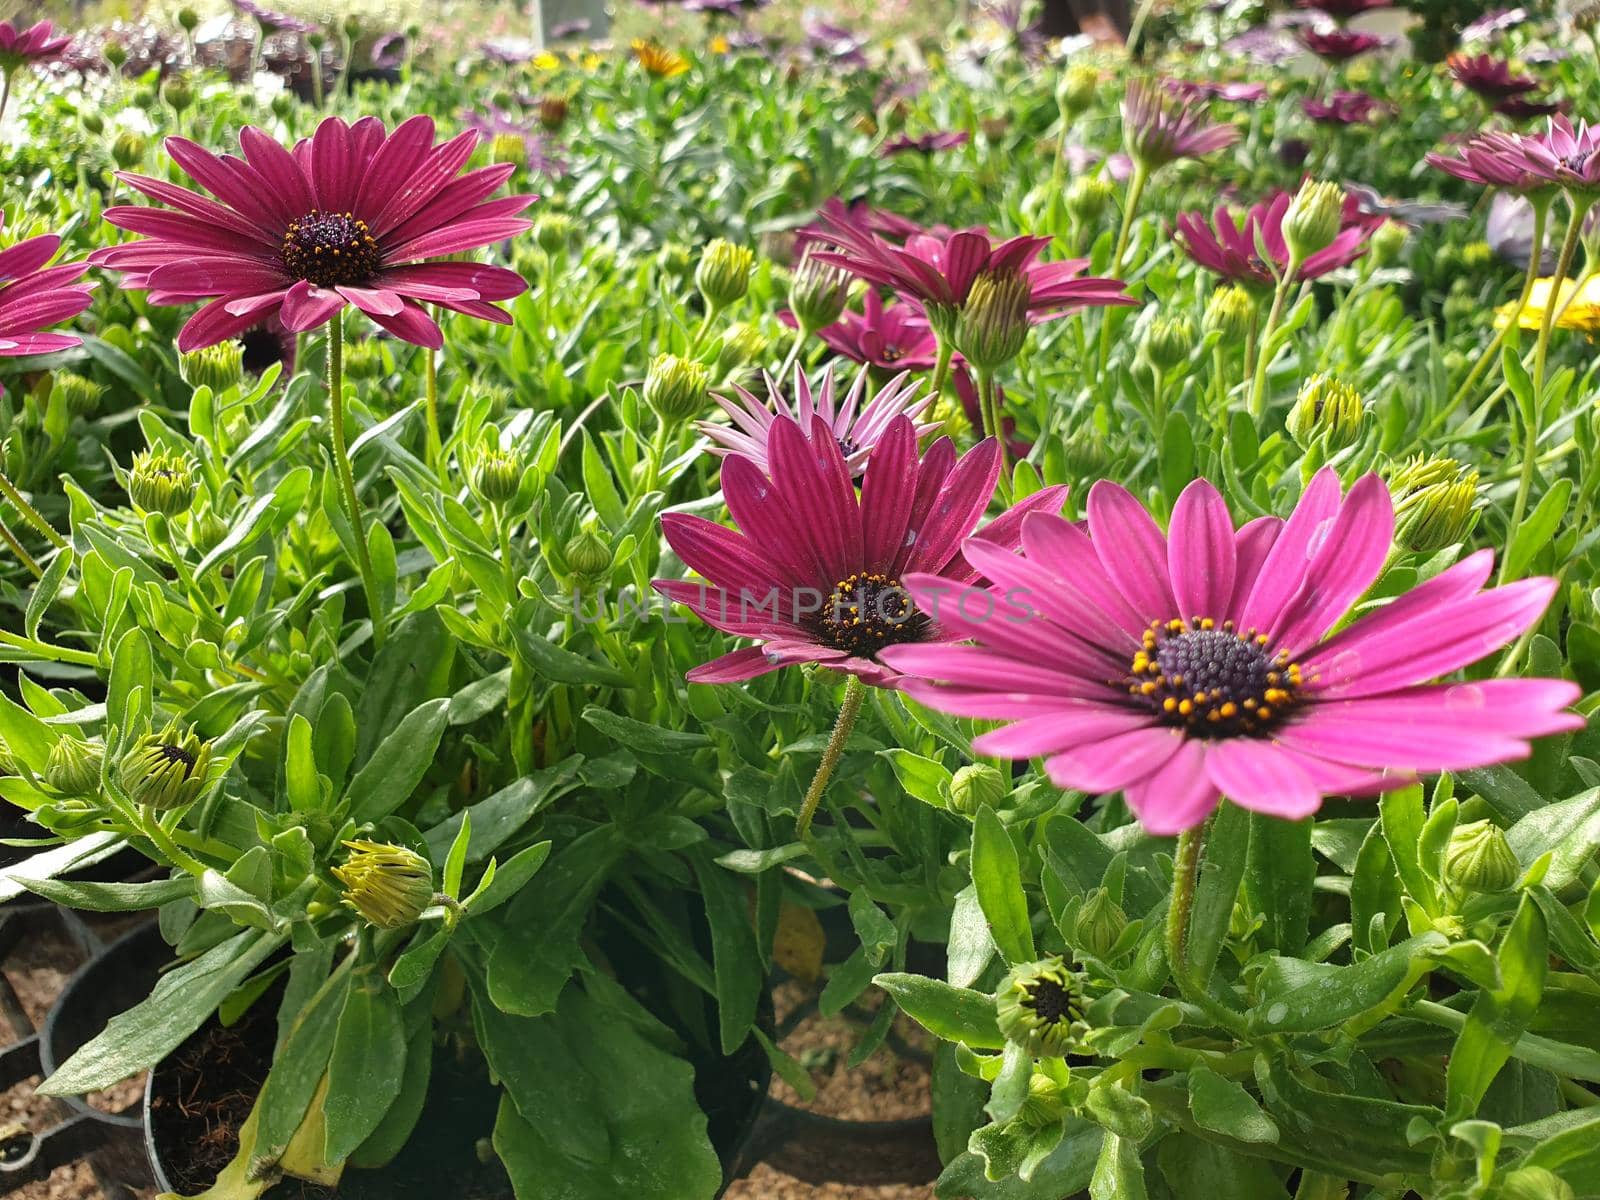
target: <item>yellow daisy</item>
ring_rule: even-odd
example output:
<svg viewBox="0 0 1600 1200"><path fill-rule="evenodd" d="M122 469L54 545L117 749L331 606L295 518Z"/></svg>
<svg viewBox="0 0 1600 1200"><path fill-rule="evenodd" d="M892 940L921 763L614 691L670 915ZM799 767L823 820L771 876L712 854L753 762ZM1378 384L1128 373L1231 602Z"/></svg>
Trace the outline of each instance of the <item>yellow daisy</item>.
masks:
<svg viewBox="0 0 1600 1200"><path fill-rule="evenodd" d="M1585 279L1580 289L1576 280L1564 279L1559 290L1554 327L1579 331L1592 337L1600 332L1600 274ZM1496 312L1496 328L1504 328L1514 317L1522 329L1538 330L1542 325L1546 310L1550 303L1553 279L1547 277L1535 281L1528 300L1519 313L1515 301L1499 307Z"/></svg>
<svg viewBox="0 0 1600 1200"><path fill-rule="evenodd" d="M646 72L657 78L671 78L684 73L689 69L689 61L680 54L643 39L634 39L631 46L635 58Z"/></svg>

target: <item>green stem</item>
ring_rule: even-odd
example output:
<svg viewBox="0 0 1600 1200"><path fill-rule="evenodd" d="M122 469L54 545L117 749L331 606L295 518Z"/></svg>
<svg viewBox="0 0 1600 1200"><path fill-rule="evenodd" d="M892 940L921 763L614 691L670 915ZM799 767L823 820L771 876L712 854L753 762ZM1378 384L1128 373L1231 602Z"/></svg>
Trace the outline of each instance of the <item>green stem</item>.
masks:
<svg viewBox="0 0 1600 1200"><path fill-rule="evenodd" d="M7 70L2 73L4 81L0 81L0 119L3 119L11 90L14 71Z"/></svg>
<svg viewBox="0 0 1600 1200"><path fill-rule="evenodd" d="M854 674L847 679L845 694L834 728L812 781L805 795L797 823L797 835L803 838L807 835L815 813L844 749L860 711L866 692L866 685Z"/></svg>
<svg viewBox="0 0 1600 1200"><path fill-rule="evenodd" d="M0 630L0 643L28 651L44 659L92 667L101 666L100 661L96 655L90 652L71 649L28 638L5 630Z"/></svg>
<svg viewBox="0 0 1600 1200"><path fill-rule="evenodd" d="M442 440L438 408L437 355L431 348L425 350L425 383L426 433L425 459L428 466L437 473L443 473Z"/></svg>
<svg viewBox="0 0 1600 1200"><path fill-rule="evenodd" d="M25 567L37 578L42 578L43 572L42 568L17 538L3 519L0 519L0 537Z"/></svg>
<svg viewBox="0 0 1600 1200"><path fill-rule="evenodd" d="M1110 277L1122 279L1122 264L1130 239L1134 221L1142 195L1148 181L1148 171L1143 165L1136 163L1130 179L1120 226L1107 273ZM1099 373L1104 374L1108 363L1112 341L1112 331L1115 309L1107 306L1102 312L1100 350L1098 362Z"/></svg>
<svg viewBox="0 0 1600 1200"><path fill-rule="evenodd" d="M1249 401L1249 412L1258 425L1265 415L1267 378L1273 353L1273 339L1291 283L1298 270L1299 264L1292 257L1275 289L1273 302L1262 332Z"/></svg>
<svg viewBox="0 0 1600 1200"><path fill-rule="evenodd" d="M1483 373L1497 357L1499 350L1526 307L1539 272L1549 207L1549 198L1540 198L1533 201L1534 219L1532 249L1521 291L1512 316L1498 331L1472 368L1467 377L1454 395L1446 411L1451 412L1466 401Z"/></svg>
<svg viewBox="0 0 1600 1200"><path fill-rule="evenodd" d="M940 394L948 380L953 354L953 347L945 337L936 335L937 353L930 391L936 397Z"/></svg>
<svg viewBox="0 0 1600 1200"><path fill-rule="evenodd" d="M0 494L10 501L24 520L33 526L57 549L67 548L67 542L24 497L4 473L0 470Z"/></svg>
<svg viewBox="0 0 1600 1200"><path fill-rule="evenodd" d="M1242 1023L1238 1015L1221 1006L1191 975L1187 956L1189 930L1207 825L1203 824L1180 833L1174 855L1173 891L1167 914L1165 937L1169 968L1181 995L1230 1032L1242 1032Z"/></svg>
<svg viewBox="0 0 1600 1200"><path fill-rule="evenodd" d="M640 496L653 491L657 485L661 468L668 449L669 429L665 419L658 417L657 428L649 444L646 475Z"/></svg>
<svg viewBox="0 0 1600 1200"><path fill-rule="evenodd" d="M776 377L780 388L786 386L791 370L794 366L809 335L810 331L802 325L797 328L796 335Z"/></svg>
<svg viewBox="0 0 1600 1200"><path fill-rule="evenodd" d="M1531 397L1527 403L1516 406L1523 425L1519 482L1507 531L1506 553L1501 558L1498 583L1507 582L1510 546L1523 520L1531 491L1537 455L1537 441L1549 342L1562 282L1569 270L1581 236L1583 220L1592 202L1572 200L1568 225L1543 313L1535 351Z"/></svg>
<svg viewBox="0 0 1600 1200"><path fill-rule="evenodd" d="M985 437L994 437L998 443L1000 468L999 479L1001 495L1005 503L1010 504L1011 484L1006 439L1004 435L997 388L992 370L978 370L976 380L979 393L980 415L983 421Z"/></svg>
<svg viewBox="0 0 1600 1200"><path fill-rule="evenodd" d="M501 504L491 504L491 514L497 528L497 535L508 599L508 606L514 607L517 603L516 577L513 569L510 536L511 519L509 514Z"/></svg>
<svg viewBox="0 0 1600 1200"><path fill-rule="evenodd" d="M148 804L139 808L139 832L154 844L158 851L166 857L173 866L198 878L207 870L206 866L178 847L161 823L160 814Z"/></svg>
<svg viewBox="0 0 1600 1200"><path fill-rule="evenodd" d="M385 615L380 610L379 597L367 543L362 511L357 494L345 436L345 417L343 399L343 348L342 313L337 313L330 322L327 365L331 431L334 463L356 546L358 567L369 608L375 645L381 647L385 637Z"/></svg>

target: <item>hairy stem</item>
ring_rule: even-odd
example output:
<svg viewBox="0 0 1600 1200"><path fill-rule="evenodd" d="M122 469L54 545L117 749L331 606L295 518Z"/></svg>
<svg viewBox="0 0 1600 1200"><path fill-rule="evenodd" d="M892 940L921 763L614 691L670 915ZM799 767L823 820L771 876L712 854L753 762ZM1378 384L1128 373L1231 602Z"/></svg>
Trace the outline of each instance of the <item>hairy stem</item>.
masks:
<svg viewBox="0 0 1600 1200"><path fill-rule="evenodd" d="M802 808L797 820L797 835L803 837L808 833L817 808L846 745L860 711L866 692L866 686L857 676L851 675L848 679L844 698L830 738L816 772L803 800Z"/></svg>

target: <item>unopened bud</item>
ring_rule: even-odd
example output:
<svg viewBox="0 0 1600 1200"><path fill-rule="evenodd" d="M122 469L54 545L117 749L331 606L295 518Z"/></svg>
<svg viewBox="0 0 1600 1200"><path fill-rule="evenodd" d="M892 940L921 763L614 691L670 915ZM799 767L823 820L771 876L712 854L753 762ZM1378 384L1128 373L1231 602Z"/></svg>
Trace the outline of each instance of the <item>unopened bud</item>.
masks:
<svg viewBox="0 0 1600 1200"><path fill-rule="evenodd" d="M163 89L163 93L168 104L175 112L180 113L191 107L194 101L194 93L192 87L186 78L180 75L174 75L166 83Z"/></svg>
<svg viewBox="0 0 1600 1200"><path fill-rule="evenodd" d="M140 135L131 131L123 131L114 138L111 149L112 158L120 169L128 170L142 163L146 149L146 140Z"/></svg>
<svg viewBox="0 0 1600 1200"><path fill-rule="evenodd" d="M238 342L230 339L181 355L179 362L180 375L192 387L206 386L216 395L240 384L243 377L243 346Z"/></svg>
<svg viewBox="0 0 1600 1200"><path fill-rule="evenodd" d="M1308 180L1301 185L1290 203L1283 220L1283 235L1292 259L1298 264L1327 248L1340 233L1345 194L1339 184L1330 181Z"/></svg>
<svg viewBox="0 0 1600 1200"><path fill-rule="evenodd" d="M92 415L98 408L106 389L103 385L80 375L64 372L54 378L53 387L60 395L70 415L84 417Z"/></svg>
<svg viewBox="0 0 1600 1200"><path fill-rule="evenodd" d="M370 924L381 929L403 929L415 924L436 899L432 867L428 860L407 847L356 839L343 844L353 852L343 865L333 868L333 873L344 887L343 902Z"/></svg>
<svg viewBox="0 0 1600 1200"><path fill-rule="evenodd" d="M82 796L98 790L103 758L102 748L71 735L60 738L51 748L43 772L44 781L52 788L66 796Z"/></svg>
<svg viewBox="0 0 1600 1200"><path fill-rule="evenodd" d="M1112 900L1108 890L1100 886L1088 893L1078 913L1074 926L1075 945L1096 958L1106 958L1114 949L1127 927L1127 914Z"/></svg>
<svg viewBox="0 0 1600 1200"><path fill-rule="evenodd" d="M1022 349L1031 325L1029 306L1032 296L1032 285L1026 277L1015 271L983 271L974 282L957 319L953 339L956 349L978 370L991 370L1010 362Z"/></svg>
<svg viewBox="0 0 1600 1200"><path fill-rule="evenodd" d="M1463 541L1475 525L1478 512L1478 475L1477 470L1463 467L1454 460L1440 457L1432 459L1413 459L1391 477L1390 487L1395 503L1395 541L1413 553L1433 553Z"/></svg>
<svg viewBox="0 0 1600 1200"><path fill-rule="evenodd" d="M1549 1170L1541 1167L1522 1167L1508 1174L1501 1183L1498 1190L1492 1193L1494 1200L1576 1200L1576 1193L1573 1186ZM1595 20L1600 21L1600 11L1597 11Z"/></svg>
<svg viewBox="0 0 1600 1200"><path fill-rule="evenodd" d="M598 581L608 575L613 564L613 553L611 547L592 529L586 529L569 539L563 549L563 555L572 574L583 580Z"/></svg>
<svg viewBox="0 0 1600 1200"><path fill-rule="evenodd" d="M1145 358L1155 368L1165 373L1187 362L1195 343L1195 333L1192 321L1186 316L1154 318L1147 327L1142 347Z"/></svg>
<svg viewBox="0 0 1600 1200"><path fill-rule="evenodd" d="M1409 231L1403 224L1393 221L1386 221L1373 233L1370 243L1375 264L1379 267L1392 266L1399 258L1409 237Z"/></svg>
<svg viewBox="0 0 1600 1200"><path fill-rule="evenodd" d="M130 500L137 510L171 516L185 512L191 507L196 493L196 484L191 463L186 457L162 450L144 452L136 456L128 476L127 489Z"/></svg>
<svg viewBox="0 0 1600 1200"><path fill-rule="evenodd" d="M1037 1057L1062 1057L1078 1048L1088 1028L1084 1018L1085 999L1081 979L1059 957L1016 966L1007 976L996 996L996 1015L1000 1031L1008 1041Z"/></svg>
<svg viewBox="0 0 1600 1200"><path fill-rule="evenodd" d="M1443 872L1446 882L1460 894L1499 894L1513 889L1521 874L1521 866L1503 831L1490 820L1480 820L1457 826L1450 837L1444 856Z"/></svg>
<svg viewBox="0 0 1600 1200"><path fill-rule="evenodd" d="M559 94L552 93L541 96L538 101L537 110L538 121L545 130L551 132L558 131L566 122L570 114L570 102L567 97Z"/></svg>
<svg viewBox="0 0 1600 1200"><path fill-rule="evenodd" d="M851 275L842 268L821 262L807 252L793 275L789 290L790 308L801 329L810 332L831 325L839 319L845 307L851 282Z"/></svg>
<svg viewBox="0 0 1600 1200"><path fill-rule="evenodd" d="M1046 1129L1059 1125L1067 1113L1067 1105L1059 1084L1043 1073L1035 1072L1029 1079L1028 1095L1017 1115L1026 1126L1036 1129Z"/></svg>
<svg viewBox="0 0 1600 1200"><path fill-rule="evenodd" d="M1224 342L1243 342L1256 320L1257 310L1256 301L1245 288L1233 284L1218 287L1212 294L1205 311L1203 322L1206 333L1220 333Z"/></svg>
<svg viewBox="0 0 1600 1200"><path fill-rule="evenodd" d="M1330 453L1345 449L1358 441L1363 431L1366 412L1362 397L1353 387L1333 376L1319 373L1308 378L1301 387L1296 401L1287 418L1287 430L1298 446L1308 448L1320 439Z"/></svg>
<svg viewBox="0 0 1600 1200"><path fill-rule="evenodd" d="M1077 221L1086 225L1096 224L1107 210L1115 193L1115 187L1109 180L1096 176L1079 176L1068 188L1065 195L1065 201L1068 212Z"/></svg>
<svg viewBox="0 0 1600 1200"><path fill-rule="evenodd" d="M960 767L952 777L949 787L949 806L953 811L969 816L975 815L980 808L997 806L1009 794L1010 788L1007 780L999 770L987 764L977 763Z"/></svg>
<svg viewBox="0 0 1600 1200"><path fill-rule="evenodd" d="M513 451L491 446L480 451L470 471L469 482L475 494L486 503L497 505L507 504L515 498L519 491L524 472L524 464L521 457Z"/></svg>
<svg viewBox="0 0 1600 1200"><path fill-rule="evenodd" d="M191 8L185 7L179 10L176 18L180 27L187 33L193 33L200 23L199 15Z"/></svg>
<svg viewBox="0 0 1600 1200"><path fill-rule="evenodd" d="M137 805L164 812L186 807L197 799L208 782L207 775L211 757L211 743L200 738L192 731L182 732L174 722L160 733L143 735L124 756L118 766L118 780L123 791Z"/></svg>
<svg viewBox="0 0 1600 1200"><path fill-rule="evenodd" d="M665 423L676 424L700 415L707 403L710 373L702 363L670 354L662 354L653 359L644 384L643 397Z"/></svg>
<svg viewBox="0 0 1600 1200"><path fill-rule="evenodd" d="M717 237L703 249L695 275L696 286L711 310L720 311L737 302L746 295L754 262L754 251Z"/></svg>
<svg viewBox="0 0 1600 1200"><path fill-rule="evenodd" d="M1066 70L1058 81L1056 89L1056 100L1063 115L1069 119L1078 116L1089 108L1100 85L1099 73L1094 67L1076 66Z"/></svg>
<svg viewBox="0 0 1600 1200"><path fill-rule="evenodd" d="M724 330L714 372L719 379L725 379L746 367L765 353L771 341L755 324L737 323Z"/></svg>

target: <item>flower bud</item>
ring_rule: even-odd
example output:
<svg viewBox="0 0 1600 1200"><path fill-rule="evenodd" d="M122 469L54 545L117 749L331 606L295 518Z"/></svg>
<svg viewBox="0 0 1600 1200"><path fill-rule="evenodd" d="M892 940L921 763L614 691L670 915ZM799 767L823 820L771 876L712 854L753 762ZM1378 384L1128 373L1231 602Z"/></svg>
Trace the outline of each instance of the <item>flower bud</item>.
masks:
<svg viewBox="0 0 1600 1200"><path fill-rule="evenodd" d="M472 465L469 475L469 484L476 495L487 504L503 505L512 501L518 493L524 473L524 464L521 456L514 451L490 445L480 451Z"/></svg>
<svg viewBox="0 0 1600 1200"><path fill-rule="evenodd" d="M51 747L43 772L44 781L52 788L66 796L81 796L97 791L99 787L103 757L103 748L68 734L61 738Z"/></svg>
<svg viewBox="0 0 1600 1200"><path fill-rule="evenodd" d="M126 49L119 41L109 40L104 45L102 51L104 57L113 70L120 70L127 60L128 54Z"/></svg>
<svg viewBox="0 0 1600 1200"><path fill-rule="evenodd" d="M572 574L582 580L593 582L599 581L608 575L613 565L613 553L609 544L591 528L585 529L568 540L563 549L563 556Z"/></svg>
<svg viewBox="0 0 1600 1200"><path fill-rule="evenodd" d="M114 138L111 149L112 158L120 169L127 170L142 164L146 149L146 140L140 135L131 131L123 131Z"/></svg>
<svg viewBox="0 0 1600 1200"><path fill-rule="evenodd" d="M1096 176L1079 176L1068 188L1065 194L1065 201L1068 212L1078 222L1088 225L1096 224L1102 217L1110 204L1116 188L1109 180Z"/></svg>
<svg viewBox="0 0 1600 1200"><path fill-rule="evenodd" d="M296 101L293 93L286 90L274 94L270 102L270 107L274 115L281 120L287 121L296 110Z"/></svg>
<svg viewBox="0 0 1600 1200"><path fill-rule="evenodd" d="M344 372L346 377L355 381L368 381L382 377L388 370L384 349L381 342L373 337L348 341L345 349Z"/></svg>
<svg viewBox="0 0 1600 1200"><path fill-rule="evenodd" d="M128 798L138 805L160 812L176 810L195 802L208 783L207 774L211 759L211 742L200 739L193 731L181 732L175 721L160 733L143 735L124 756L118 766L118 782Z"/></svg>
<svg viewBox="0 0 1600 1200"><path fill-rule="evenodd" d="M1088 893L1077 915L1074 926L1074 944L1086 953L1102 959L1109 955L1127 928L1127 915L1111 898L1108 890L1100 886Z"/></svg>
<svg viewBox="0 0 1600 1200"><path fill-rule="evenodd" d="M148 112L156 107L158 100L158 95L154 87L139 87L133 93L129 101L131 106Z"/></svg>
<svg viewBox="0 0 1600 1200"><path fill-rule="evenodd" d="M1317 373L1305 380L1286 422L1288 431L1298 446L1308 448L1320 439L1328 452L1333 453L1355 444L1362 435L1366 412L1362 397L1352 386L1331 375Z"/></svg>
<svg viewBox="0 0 1600 1200"><path fill-rule="evenodd" d="M1043 1073L1035 1072L1029 1079L1028 1095L1017 1115L1024 1124L1035 1129L1046 1129L1058 1125L1067 1114L1067 1106L1059 1084Z"/></svg>
<svg viewBox="0 0 1600 1200"><path fill-rule="evenodd" d="M1155 317L1147 326L1142 347L1145 358L1152 366L1164 373L1186 363L1195 343L1195 333L1192 321L1187 316L1169 317Z"/></svg>
<svg viewBox="0 0 1600 1200"><path fill-rule="evenodd" d="M681 243L669 241L662 245L656 256L656 262L661 272L674 278L684 276L689 272L692 260L689 249Z"/></svg>
<svg viewBox="0 0 1600 1200"><path fill-rule="evenodd" d="M432 867L428 860L410 849L392 844L356 840L343 843L352 853L343 865L333 868L333 873L343 886L343 902L370 924L382 929L403 929L416 923L436 899Z"/></svg>
<svg viewBox="0 0 1600 1200"><path fill-rule="evenodd" d="M771 341L755 324L737 323L724 330L713 374L720 379L725 379L746 367L765 353Z"/></svg>
<svg viewBox="0 0 1600 1200"><path fill-rule="evenodd" d="M542 214L536 222L533 230L536 243L548 255L556 255L564 252L571 247L577 236L577 224L568 214L551 212Z"/></svg>
<svg viewBox="0 0 1600 1200"><path fill-rule="evenodd" d="M186 457L162 450L144 452L136 456L128 476L127 487L129 498L136 510L170 516L185 512L191 507L196 493L196 483L191 464Z"/></svg>
<svg viewBox="0 0 1600 1200"><path fill-rule="evenodd" d="M1095 479L1102 475L1112 460L1111 450L1104 436L1090 424L1085 423L1073 431L1062 445L1063 461L1069 472L1078 479Z"/></svg>
<svg viewBox="0 0 1600 1200"><path fill-rule="evenodd" d="M1282 230L1292 259L1298 263L1327 248L1340 233L1345 193L1339 184L1330 181L1306 180L1297 191L1284 216Z"/></svg>
<svg viewBox="0 0 1600 1200"><path fill-rule="evenodd" d="M695 284L711 310L720 311L739 301L746 295L754 262L754 251L721 238L712 240L703 250L695 274Z"/></svg>
<svg viewBox="0 0 1600 1200"><path fill-rule="evenodd" d="M54 377L53 387L61 396L69 413L74 416L88 417L97 410L106 389L103 385L83 376L72 373L64 372Z"/></svg>
<svg viewBox="0 0 1600 1200"><path fill-rule="evenodd" d="M314 29L304 34L304 39L307 46L314 51L321 51L326 44L326 34L320 29Z"/></svg>
<svg viewBox="0 0 1600 1200"><path fill-rule="evenodd" d="M1379 268L1391 266L1397 261L1410 235L1406 226L1393 220L1384 222L1373 234L1370 243L1374 262Z"/></svg>
<svg viewBox="0 0 1600 1200"><path fill-rule="evenodd" d="M540 124L546 131L553 132L558 131L566 122L570 113L570 101L566 96L550 93L539 97L537 108L537 117Z"/></svg>
<svg viewBox="0 0 1600 1200"><path fill-rule="evenodd" d="M1063 115L1070 120L1090 108L1100 84L1099 73L1096 69L1086 66L1075 66L1064 72L1056 84L1056 100Z"/></svg>
<svg viewBox="0 0 1600 1200"><path fill-rule="evenodd" d="M18 763L9 744L0 736L0 776L16 775L20 773L18 769Z"/></svg>
<svg viewBox="0 0 1600 1200"><path fill-rule="evenodd" d="M527 142L523 136L515 133L502 132L494 134L490 143L490 160L496 164L511 164L524 168L527 164Z"/></svg>
<svg viewBox="0 0 1600 1200"><path fill-rule="evenodd" d="M352 13L345 16L342 25L342 30L344 37L354 42L360 36L362 29L360 18L356 14Z"/></svg>
<svg viewBox="0 0 1600 1200"><path fill-rule="evenodd" d="M86 111L79 114L80 123L84 131L93 137L97 137L104 132L104 120L99 113L92 111Z"/></svg>
<svg viewBox="0 0 1600 1200"><path fill-rule="evenodd" d="M1021 351L1031 325L1029 313L1033 285L1016 271L983 271L973 283L967 299L958 316L953 335L954 346L979 371L994 369L1009 362Z"/></svg>
<svg viewBox="0 0 1600 1200"><path fill-rule="evenodd" d="M1411 460L1390 477L1390 489L1395 501L1395 542L1414 553L1433 553L1463 541L1475 525L1478 511L1478 472L1447 458L1424 459L1419 456Z"/></svg>
<svg viewBox="0 0 1600 1200"><path fill-rule="evenodd" d="M1036 1056L1062 1057L1079 1047L1088 1028L1084 1018L1085 999L1081 979L1058 957L1014 967L1003 982L996 998L996 1013L1000 1031L1009 1041Z"/></svg>
<svg viewBox="0 0 1600 1200"><path fill-rule="evenodd" d="M652 361L644 384L643 397L664 423L675 424L700 415L707 403L710 373L702 363L672 354L661 354Z"/></svg>
<svg viewBox="0 0 1600 1200"><path fill-rule="evenodd" d="M1255 321L1257 310L1255 298L1245 289L1233 283L1218 288L1213 292L1207 305L1203 320L1204 332L1221 334L1224 342L1243 342Z"/></svg>
<svg viewBox="0 0 1600 1200"><path fill-rule="evenodd" d="M975 815L980 808L998 806L1010 792L1009 782L999 770L987 764L976 763L961 767L954 773L949 786L949 806L953 811L969 816Z"/></svg>
<svg viewBox="0 0 1600 1200"><path fill-rule="evenodd" d="M1465 894L1497 894L1512 890L1521 875L1521 866L1503 831L1490 820L1479 820L1456 826L1449 840L1443 860L1443 878L1457 892Z"/></svg>
<svg viewBox="0 0 1600 1200"><path fill-rule="evenodd" d="M182 378L193 388L205 386L217 395L239 384L243 377L243 347L239 342L229 339L180 356L179 368Z"/></svg>
<svg viewBox="0 0 1600 1200"><path fill-rule="evenodd" d="M168 104L176 113L181 113L191 107L194 101L194 94L192 86L186 78L180 75L174 75L166 83L163 89L163 94Z"/></svg>
<svg viewBox="0 0 1600 1200"><path fill-rule="evenodd" d="M839 319L845 307L852 278L843 268L820 262L808 251L795 271L790 284L788 295L790 308L801 329L809 333L833 324Z"/></svg>
<svg viewBox="0 0 1600 1200"><path fill-rule="evenodd" d="M191 8L185 7L179 10L176 18L179 25L186 33L193 33L200 23L199 15Z"/></svg>
<svg viewBox="0 0 1600 1200"><path fill-rule="evenodd" d="M1557 1175L1545 1168L1535 1166L1520 1168L1508 1174L1493 1194L1494 1200L1576 1200L1576 1193L1573 1187ZM1600 21L1600 10L1595 18Z"/></svg>
<svg viewBox="0 0 1600 1200"><path fill-rule="evenodd" d="M224 520L211 508L207 508L201 513L191 517L189 524L189 543L204 556L223 542L231 530L229 523Z"/></svg>

